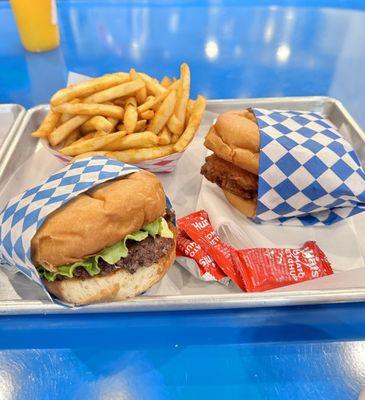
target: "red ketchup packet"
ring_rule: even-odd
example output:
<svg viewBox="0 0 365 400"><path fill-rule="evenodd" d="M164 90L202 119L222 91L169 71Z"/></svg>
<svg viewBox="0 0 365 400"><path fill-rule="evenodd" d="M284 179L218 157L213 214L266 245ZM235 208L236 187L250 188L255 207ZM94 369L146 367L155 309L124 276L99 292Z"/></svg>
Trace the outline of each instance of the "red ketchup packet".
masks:
<svg viewBox="0 0 365 400"><path fill-rule="evenodd" d="M307 241L300 249L274 248L256 248L236 251L236 255L244 266L243 271L243 276L247 292L256 292L268 290L301 282L314 279L333 274L333 271L330 263L323 252L314 241Z"/></svg>
<svg viewBox="0 0 365 400"><path fill-rule="evenodd" d="M193 259L196 263L199 269L199 275L201 279L206 280L216 280L223 283L227 280L226 274L219 268L211 257L202 249L200 245L193 240L180 228L178 228L177 245L177 256L184 256Z"/></svg>
<svg viewBox="0 0 365 400"><path fill-rule="evenodd" d="M188 215L177 220L178 227L184 231L186 235L199 245L206 253L210 255L222 271L230 278L243 290L245 290L244 282L241 275L243 267L239 257L234 257L235 249L222 241L218 236L209 222L208 215L203 209L194 213Z"/></svg>

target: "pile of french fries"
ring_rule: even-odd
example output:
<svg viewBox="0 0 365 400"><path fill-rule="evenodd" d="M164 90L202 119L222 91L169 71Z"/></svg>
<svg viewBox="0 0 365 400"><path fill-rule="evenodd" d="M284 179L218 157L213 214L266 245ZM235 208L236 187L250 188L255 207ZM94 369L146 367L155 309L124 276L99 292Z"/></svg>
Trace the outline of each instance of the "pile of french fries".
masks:
<svg viewBox="0 0 365 400"><path fill-rule="evenodd" d="M158 158L184 151L193 138L201 122L206 104L205 98L199 95L196 100L190 99L190 71L187 64L181 64L179 79L164 77L161 82L144 73L137 72L132 68L129 73L118 72L91 79L62 89L54 94L50 102L50 110L37 130L32 133L34 137L47 138L49 145L64 155L77 158L94 155L102 155L126 162L139 162Z"/></svg>

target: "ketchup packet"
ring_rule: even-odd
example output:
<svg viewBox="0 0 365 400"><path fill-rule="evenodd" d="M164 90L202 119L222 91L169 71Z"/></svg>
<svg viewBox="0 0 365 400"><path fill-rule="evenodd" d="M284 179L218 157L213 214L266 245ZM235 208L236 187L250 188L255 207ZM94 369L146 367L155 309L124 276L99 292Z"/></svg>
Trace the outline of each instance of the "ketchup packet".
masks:
<svg viewBox="0 0 365 400"><path fill-rule="evenodd" d="M243 270L243 278L247 292L256 292L268 290L301 282L314 279L333 274L333 271L330 263L323 252L314 241L307 241L300 249L264 248L256 248L236 251L235 257L238 257L240 261L244 266Z"/></svg>
<svg viewBox="0 0 365 400"><path fill-rule="evenodd" d="M224 272L219 268L211 257L202 249L200 245L193 240L180 228L178 228L177 245L177 249L176 256L182 256L187 257L194 260L199 270L199 276L202 280L211 281L219 281L220 283L227 284L229 280ZM185 264L184 266L192 272Z"/></svg>
<svg viewBox="0 0 365 400"><path fill-rule="evenodd" d="M208 215L203 209L194 213L188 215L177 220L177 226L181 229L208 254L212 257L215 262L223 272L243 290L245 290L244 279L243 281L242 274L243 266L241 260L233 254L237 251L221 240L214 230L208 219Z"/></svg>

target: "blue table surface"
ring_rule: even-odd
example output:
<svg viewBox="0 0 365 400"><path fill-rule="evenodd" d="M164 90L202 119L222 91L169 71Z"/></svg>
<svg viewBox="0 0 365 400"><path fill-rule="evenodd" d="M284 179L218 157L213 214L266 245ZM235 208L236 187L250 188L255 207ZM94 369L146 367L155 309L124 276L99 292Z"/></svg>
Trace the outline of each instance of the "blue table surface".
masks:
<svg viewBox="0 0 365 400"><path fill-rule="evenodd" d="M0 399L181 399L209 398L250 399L356 399L365 383L365 304L347 304L284 308L216 311L63 316L3 316L0 320ZM15 102L29 107L46 102L54 91L65 85L68 70L96 76L110 71L127 70L132 66L158 77L177 74L179 64L186 60L191 66L193 96L200 92L210 98L327 95L339 98L361 125L365 127L365 81L363 74L365 63L365 3L361 1L252 1L176 2L172 4L165 1L136 2L118 1L70 1L58 1L59 18L62 41L59 49L43 54L29 54L22 49L9 3L0 1L0 103Z"/></svg>

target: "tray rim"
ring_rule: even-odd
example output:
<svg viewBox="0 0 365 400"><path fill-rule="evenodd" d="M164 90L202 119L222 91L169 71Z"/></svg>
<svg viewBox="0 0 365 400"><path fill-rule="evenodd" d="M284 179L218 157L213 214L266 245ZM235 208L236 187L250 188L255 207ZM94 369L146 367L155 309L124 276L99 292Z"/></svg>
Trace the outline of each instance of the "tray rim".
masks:
<svg viewBox="0 0 365 400"><path fill-rule="evenodd" d="M298 292L269 292L251 293L186 295L139 297L118 302L92 304L84 306L70 307L55 303L44 303L40 301L0 301L0 317L4 315L58 314L79 314L131 312L158 312L198 310L214 310L249 308L278 307L343 303L353 303L365 301L365 288L363 289L339 289L322 292L318 290L305 290Z"/></svg>
<svg viewBox="0 0 365 400"><path fill-rule="evenodd" d="M79 307L68 307L57 303L45 302L34 300L18 300L0 301L0 315L61 314L136 312L171 311L240 308L250 308L307 305L353 302L360 302L365 301L365 288L354 288L353 289L313 290L248 293L220 294L194 294L155 296L141 296L121 302L93 304ZM207 110L210 105L233 105L240 103L292 102L293 103L307 102L329 103L335 105L341 112L359 136L365 141L365 133L338 99L327 96L298 96L292 97L243 98L239 99L212 99L207 101ZM21 138L25 127L34 113L40 110L49 109L49 104L40 104L22 112L23 118L18 121L15 128L13 127L0 147L0 177L17 144Z"/></svg>

